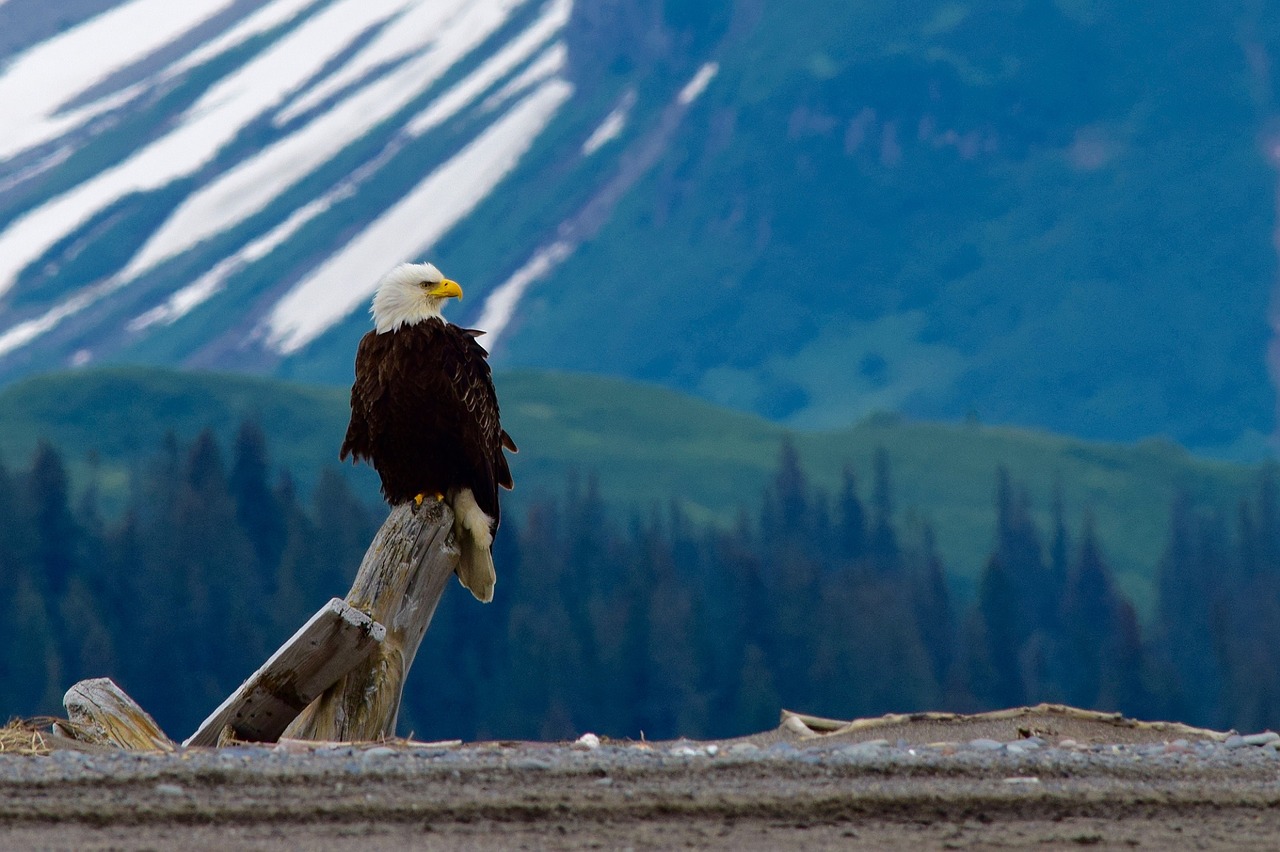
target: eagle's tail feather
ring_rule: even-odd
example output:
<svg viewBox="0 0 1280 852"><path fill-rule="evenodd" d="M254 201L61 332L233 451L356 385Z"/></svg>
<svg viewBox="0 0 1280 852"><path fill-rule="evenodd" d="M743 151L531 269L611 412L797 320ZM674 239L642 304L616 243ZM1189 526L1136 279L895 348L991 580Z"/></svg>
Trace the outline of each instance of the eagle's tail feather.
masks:
<svg viewBox="0 0 1280 852"><path fill-rule="evenodd" d="M492 540L492 519L478 506L470 489L462 488L451 494L450 502L455 516L454 533L460 553L460 560L456 572L461 583L480 601L486 603L492 601L496 575L491 553Z"/></svg>

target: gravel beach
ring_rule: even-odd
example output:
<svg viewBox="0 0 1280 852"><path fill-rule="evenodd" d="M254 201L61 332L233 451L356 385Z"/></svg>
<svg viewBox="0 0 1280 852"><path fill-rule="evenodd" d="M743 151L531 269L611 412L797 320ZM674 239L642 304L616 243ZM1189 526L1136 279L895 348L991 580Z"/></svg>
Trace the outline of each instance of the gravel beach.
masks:
<svg viewBox="0 0 1280 852"><path fill-rule="evenodd" d="M170 754L56 752L43 757L0 755L0 847L93 850L171 848L444 849L784 848L974 849L998 847L1075 848L1276 848L1280 841L1280 736L1157 739L1149 734L1113 744L1034 736L914 743L907 737L800 737L784 729L740 741L639 743L584 739L577 743L318 745L298 743L180 751Z"/></svg>

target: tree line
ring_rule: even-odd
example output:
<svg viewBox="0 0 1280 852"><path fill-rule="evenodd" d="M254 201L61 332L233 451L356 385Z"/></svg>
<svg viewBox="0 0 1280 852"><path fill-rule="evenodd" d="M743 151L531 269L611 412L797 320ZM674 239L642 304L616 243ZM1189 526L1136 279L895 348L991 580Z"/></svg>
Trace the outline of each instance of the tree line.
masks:
<svg viewBox="0 0 1280 852"><path fill-rule="evenodd" d="M1027 490L1003 467L995 473L993 547L970 604L958 606L927 519L895 506L890 458L877 453L866 490L851 467L834 494L812 485L789 442L782 444L776 471L758 499L727 528L690 521L673 495L670 504L627 515L604 505L595 477L569 479L560 497L533 501L521 517L509 511L494 546L499 579L495 601L485 607L458 591L445 595L407 683L400 727L421 737L563 738L587 731L628 737L729 736L773 727L781 707L841 718L928 709L974 711L1048 700L1242 731L1280 725L1280 495L1275 468L1263 467L1251 492L1230 512L1179 498L1171 508L1168 541L1157 571L1157 610L1146 626L1118 588L1091 519L1070 531L1060 496L1052 501L1049 530L1038 527ZM308 500L298 494L289 473L273 469L262 429L247 420L227 453L209 431L186 443L168 437L148 461L130 470L127 505L119 517L103 517L94 482L74 497L60 451L41 443L26 469L0 468L0 574L9 589L9 611L0 624L0 712L22 716L59 712L63 690L82 677L112 676L173 735L183 738L323 602L344 593L384 513L362 501L333 469L324 470Z"/></svg>

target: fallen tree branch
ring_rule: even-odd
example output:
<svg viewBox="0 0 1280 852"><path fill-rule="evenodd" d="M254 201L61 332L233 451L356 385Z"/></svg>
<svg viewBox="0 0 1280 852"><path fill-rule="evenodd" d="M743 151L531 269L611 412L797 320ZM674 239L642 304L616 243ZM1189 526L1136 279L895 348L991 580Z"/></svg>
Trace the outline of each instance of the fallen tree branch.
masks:
<svg viewBox="0 0 1280 852"><path fill-rule="evenodd" d="M317 698L285 730L282 736L293 739L339 741L367 741L393 736L405 679L450 577L454 574L459 556L450 536L454 519L447 505L430 499L420 506L409 503L394 508L368 549L345 602L387 628L384 640L364 659Z"/></svg>

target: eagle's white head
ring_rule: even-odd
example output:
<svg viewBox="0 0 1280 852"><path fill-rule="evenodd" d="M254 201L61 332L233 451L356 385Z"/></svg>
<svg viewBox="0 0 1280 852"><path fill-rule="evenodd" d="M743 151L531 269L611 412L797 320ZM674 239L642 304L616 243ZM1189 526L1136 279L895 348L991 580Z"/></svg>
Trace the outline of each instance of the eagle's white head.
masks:
<svg viewBox="0 0 1280 852"><path fill-rule="evenodd" d="M437 267L430 263L402 263L386 274L379 283L372 303L371 312L378 333L394 331L405 325L412 325L430 318L442 318L441 309L445 300L453 297L462 298L462 290L457 283L444 277Z"/></svg>

